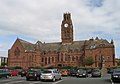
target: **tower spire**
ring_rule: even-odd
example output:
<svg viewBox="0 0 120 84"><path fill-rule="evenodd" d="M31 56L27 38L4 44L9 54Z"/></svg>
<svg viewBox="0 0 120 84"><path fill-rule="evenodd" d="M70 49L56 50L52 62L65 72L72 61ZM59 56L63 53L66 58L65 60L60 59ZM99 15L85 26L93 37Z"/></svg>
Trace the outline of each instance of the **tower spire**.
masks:
<svg viewBox="0 0 120 84"><path fill-rule="evenodd" d="M73 27L71 18L71 14L68 12L63 14L63 18L61 26L61 36L62 44L67 44L65 43L69 44L73 43Z"/></svg>

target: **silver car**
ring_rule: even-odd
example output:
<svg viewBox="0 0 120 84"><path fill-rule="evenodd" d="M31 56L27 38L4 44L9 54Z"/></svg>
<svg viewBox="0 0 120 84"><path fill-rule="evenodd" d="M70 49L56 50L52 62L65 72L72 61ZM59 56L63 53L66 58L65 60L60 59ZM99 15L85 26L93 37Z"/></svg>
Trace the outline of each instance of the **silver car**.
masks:
<svg viewBox="0 0 120 84"><path fill-rule="evenodd" d="M61 74L56 70L52 69L48 69L50 70L46 70L41 73L41 78L40 76L41 81L48 80L56 81L57 80L61 80L62 78Z"/></svg>

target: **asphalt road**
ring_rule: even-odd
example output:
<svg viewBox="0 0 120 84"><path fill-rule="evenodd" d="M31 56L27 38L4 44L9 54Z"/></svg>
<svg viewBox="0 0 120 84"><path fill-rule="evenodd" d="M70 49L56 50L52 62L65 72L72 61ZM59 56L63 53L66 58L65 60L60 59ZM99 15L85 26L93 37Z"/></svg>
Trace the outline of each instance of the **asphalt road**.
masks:
<svg viewBox="0 0 120 84"><path fill-rule="evenodd" d="M43 82L39 81L26 81L26 78L24 77L19 77L21 76L15 77L11 77L7 79L5 78L1 78L0 80L0 84L120 84L120 83L112 83L112 81L110 79L110 75L106 74L105 75L101 77L95 78L87 77L89 78L83 78L69 77L63 77L63 79L55 82L47 81Z"/></svg>

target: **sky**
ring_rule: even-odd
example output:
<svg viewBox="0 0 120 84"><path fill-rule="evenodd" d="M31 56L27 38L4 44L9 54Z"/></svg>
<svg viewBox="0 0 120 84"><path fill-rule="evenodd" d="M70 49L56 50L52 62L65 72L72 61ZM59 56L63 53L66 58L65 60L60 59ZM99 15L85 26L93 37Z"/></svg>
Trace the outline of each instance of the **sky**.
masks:
<svg viewBox="0 0 120 84"><path fill-rule="evenodd" d="M72 23L73 21L74 35L74 41L81 40L87 40L93 37L94 38L98 37L104 39L108 40L110 43L111 39L113 39L115 46L115 55L118 59L120 56L120 6L120 0L0 0L0 56L4 56L7 57L8 55L8 49L10 49L14 43L17 38L19 38L28 41L32 43L36 43L39 39L39 41L48 43L51 42L61 42L61 25L63 17L63 13L67 13L67 12L71 13Z"/></svg>

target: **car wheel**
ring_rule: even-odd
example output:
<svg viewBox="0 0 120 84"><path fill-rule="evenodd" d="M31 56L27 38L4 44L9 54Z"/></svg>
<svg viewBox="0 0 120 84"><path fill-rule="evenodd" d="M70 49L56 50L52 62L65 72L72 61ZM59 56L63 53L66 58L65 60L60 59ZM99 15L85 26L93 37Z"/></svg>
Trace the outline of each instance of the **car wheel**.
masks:
<svg viewBox="0 0 120 84"><path fill-rule="evenodd" d="M40 80L40 77L37 77L36 80Z"/></svg>
<svg viewBox="0 0 120 84"><path fill-rule="evenodd" d="M62 78L61 76L59 80L62 80Z"/></svg>
<svg viewBox="0 0 120 84"><path fill-rule="evenodd" d="M29 78L26 78L27 81L29 81Z"/></svg>
<svg viewBox="0 0 120 84"><path fill-rule="evenodd" d="M9 78L8 74L6 77L7 78Z"/></svg>
<svg viewBox="0 0 120 84"><path fill-rule="evenodd" d="M56 79L55 80L55 76L52 80L54 83Z"/></svg>

